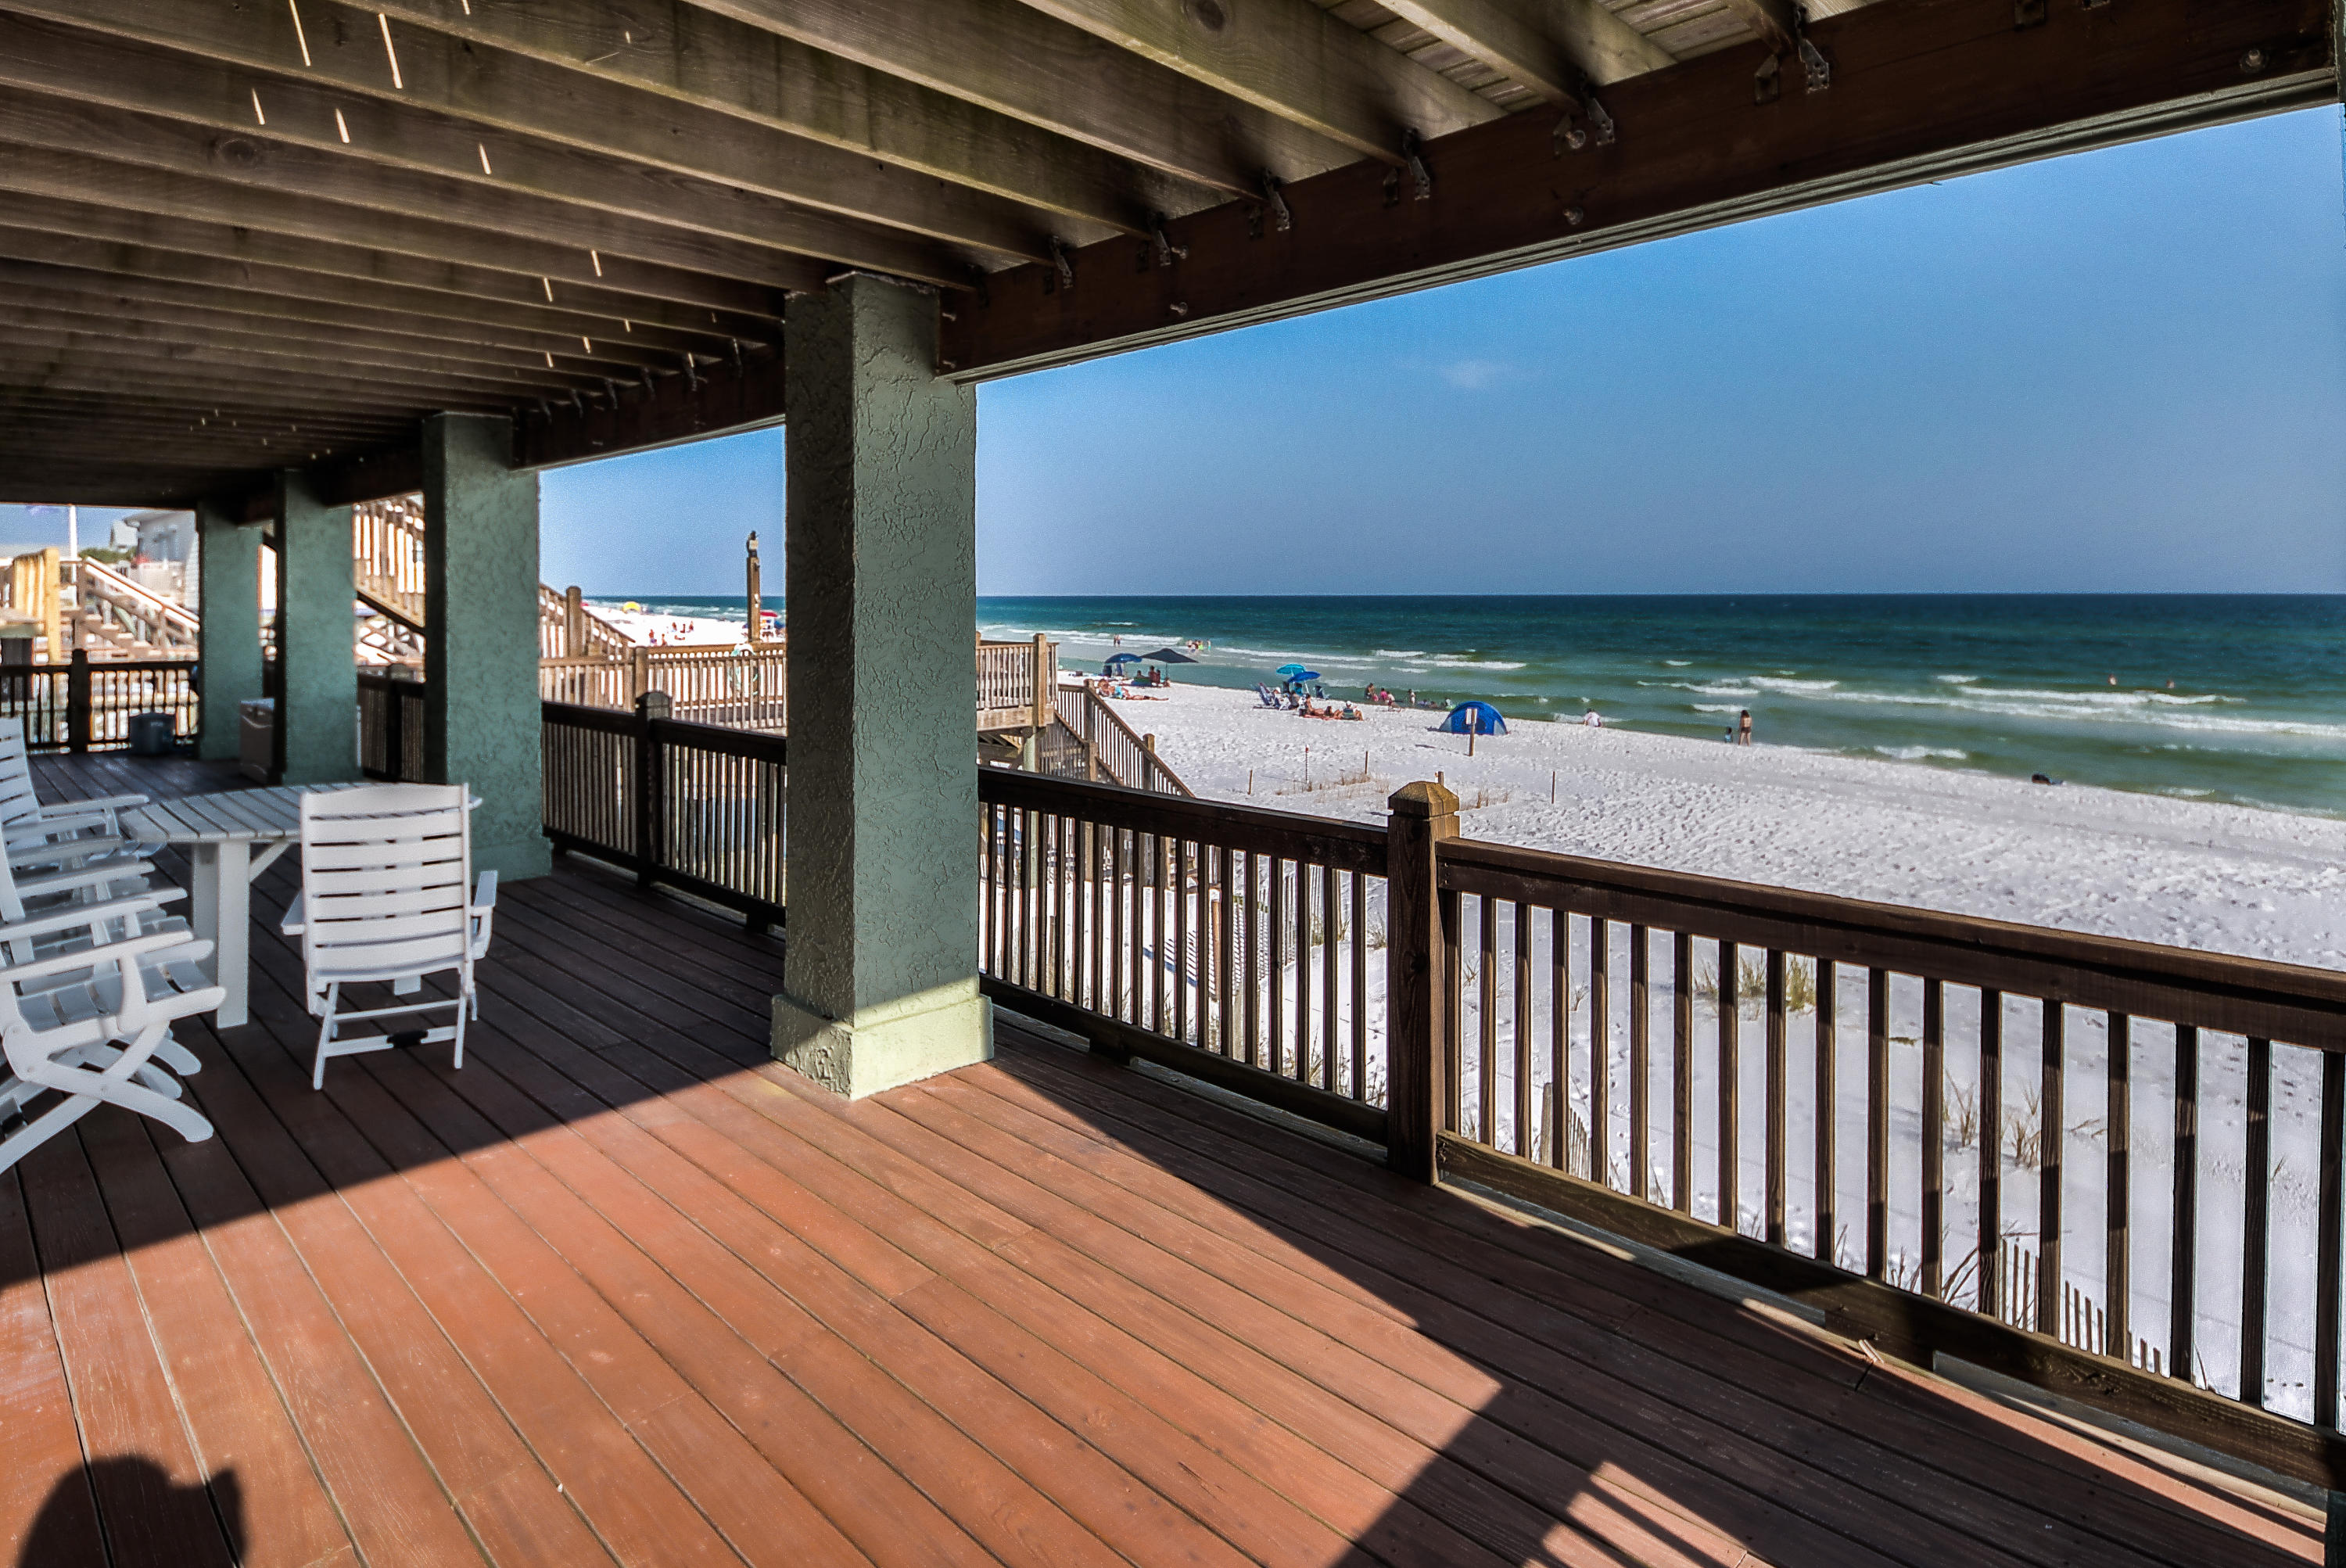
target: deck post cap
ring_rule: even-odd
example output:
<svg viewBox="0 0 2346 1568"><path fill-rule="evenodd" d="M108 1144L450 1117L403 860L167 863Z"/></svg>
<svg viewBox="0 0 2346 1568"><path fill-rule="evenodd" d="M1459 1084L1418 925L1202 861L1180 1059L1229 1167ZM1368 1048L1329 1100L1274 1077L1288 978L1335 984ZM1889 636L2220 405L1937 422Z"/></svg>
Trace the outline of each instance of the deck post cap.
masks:
<svg viewBox="0 0 2346 1568"><path fill-rule="evenodd" d="M1429 819L1457 814L1459 807L1459 798L1443 783L1420 780L1403 786L1390 797L1388 804L1393 815Z"/></svg>

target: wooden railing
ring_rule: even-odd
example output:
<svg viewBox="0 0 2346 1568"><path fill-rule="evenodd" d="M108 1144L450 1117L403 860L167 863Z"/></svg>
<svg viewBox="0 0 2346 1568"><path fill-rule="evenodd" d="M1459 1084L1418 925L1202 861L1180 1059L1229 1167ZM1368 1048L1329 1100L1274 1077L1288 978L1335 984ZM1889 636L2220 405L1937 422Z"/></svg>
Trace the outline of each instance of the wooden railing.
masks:
<svg viewBox="0 0 2346 1568"><path fill-rule="evenodd" d="M1390 828L1360 827L987 768L981 772L984 984L998 1000L1091 1039L1386 1144L1391 1164L1424 1178L1472 1181L1787 1296L1847 1338L1925 1367L1946 1356L2032 1382L2320 1487L2346 1484L2346 1444L2340 1441L2341 1144L2346 1144L2346 976L2308 969L1617 865L1456 838L1455 799L1430 785L1396 798Z"/></svg>
<svg viewBox="0 0 2346 1568"><path fill-rule="evenodd" d="M358 596L413 629L422 630L424 625L426 581L423 511L421 496L410 495L362 504L353 508L353 585Z"/></svg>
<svg viewBox="0 0 2346 1568"><path fill-rule="evenodd" d="M63 570L73 587L81 619L97 622L109 638L125 638L152 647L157 653L194 657L199 640L199 620L183 606L155 593L98 562L84 557L63 563Z"/></svg>
<svg viewBox="0 0 2346 1568"><path fill-rule="evenodd" d="M541 657L546 658L600 657L606 659L625 659L636 647L624 633L584 605L580 590L575 585L560 593L543 584L539 585Z"/></svg>
<svg viewBox="0 0 2346 1568"><path fill-rule="evenodd" d="M649 691L667 695L676 718L709 724L779 731L787 728L786 652L780 645L726 648L631 647L624 659L592 656L540 659L541 698L546 701L627 710Z"/></svg>
<svg viewBox="0 0 2346 1568"><path fill-rule="evenodd" d="M1031 642L976 641L976 663L978 728L982 730L1048 728L1055 710L1057 676L1056 643L1038 634Z"/></svg>
<svg viewBox="0 0 2346 1568"><path fill-rule="evenodd" d="M418 681L362 670L358 677L360 764L367 778L393 781L423 781L425 686Z"/></svg>
<svg viewBox="0 0 2346 1568"><path fill-rule="evenodd" d="M129 718L139 713L168 712L173 716L175 733L182 738L195 734L200 703L192 660L93 660L78 649L62 665L0 666L0 716L22 718L30 749L83 752L122 748L128 745Z"/></svg>
<svg viewBox="0 0 2346 1568"><path fill-rule="evenodd" d="M1140 736L1089 682L1060 689L1056 716L1097 761L1096 774L1113 782L1154 792L1190 797L1196 794L1156 754L1152 737Z"/></svg>
<svg viewBox="0 0 2346 1568"><path fill-rule="evenodd" d="M1149 1056L1373 1140L1384 1138L1385 1055L1382 961L1384 832L1374 828L987 768L981 769L981 972L988 991L1006 1004L1083 1033L1117 1053Z"/></svg>
<svg viewBox="0 0 2346 1568"><path fill-rule="evenodd" d="M644 884L665 883L745 913L759 927L781 923L786 892L787 742L780 737L660 717L665 697L654 692L633 713L555 702L543 704L544 828L559 850L583 852L634 871Z"/></svg>

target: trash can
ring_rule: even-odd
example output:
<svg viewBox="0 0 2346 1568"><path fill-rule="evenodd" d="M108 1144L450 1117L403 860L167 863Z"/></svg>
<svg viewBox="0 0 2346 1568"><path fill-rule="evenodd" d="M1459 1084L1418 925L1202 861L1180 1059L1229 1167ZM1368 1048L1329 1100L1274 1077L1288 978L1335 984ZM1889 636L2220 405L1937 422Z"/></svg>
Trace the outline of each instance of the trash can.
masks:
<svg viewBox="0 0 2346 1568"><path fill-rule="evenodd" d="M275 720L273 697L246 699L240 703L239 747L240 771L249 778L262 783L268 783L274 760Z"/></svg>
<svg viewBox="0 0 2346 1568"><path fill-rule="evenodd" d="M176 746L176 716L168 711L136 713L127 720L127 736L129 752L138 757L164 757L171 754Z"/></svg>

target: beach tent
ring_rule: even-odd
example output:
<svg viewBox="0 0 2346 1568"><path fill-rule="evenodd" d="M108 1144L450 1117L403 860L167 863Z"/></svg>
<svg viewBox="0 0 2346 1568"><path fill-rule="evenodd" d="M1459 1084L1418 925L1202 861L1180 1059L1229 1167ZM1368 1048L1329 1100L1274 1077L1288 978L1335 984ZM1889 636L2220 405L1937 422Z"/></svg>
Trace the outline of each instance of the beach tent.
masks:
<svg viewBox="0 0 2346 1568"><path fill-rule="evenodd" d="M1503 735L1507 733L1505 722L1499 710L1488 703L1476 700L1461 703L1454 708L1440 727L1442 732L1475 735Z"/></svg>
<svg viewBox="0 0 2346 1568"><path fill-rule="evenodd" d="M1165 647L1141 656L1148 662L1167 664L1192 664L1199 662L1195 658L1170 647Z"/></svg>

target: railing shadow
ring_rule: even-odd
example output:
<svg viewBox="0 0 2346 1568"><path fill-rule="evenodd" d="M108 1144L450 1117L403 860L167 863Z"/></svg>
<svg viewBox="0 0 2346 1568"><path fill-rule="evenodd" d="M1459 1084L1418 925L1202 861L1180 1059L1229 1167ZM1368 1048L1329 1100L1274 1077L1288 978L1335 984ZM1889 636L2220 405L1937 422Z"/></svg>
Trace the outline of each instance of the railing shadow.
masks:
<svg viewBox="0 0 2346 1568"><path fill-rule="evenodd" d="M140 1454L92 1459L57 1476L35 1516L15 1559L16 1568L75 1568L116 1561L168 1562L193 1568L244 1562L243 1544L249 1541L241 1484L234 1468L223 1469L206 1481L181 1487L157 1461Z"/></svg>

